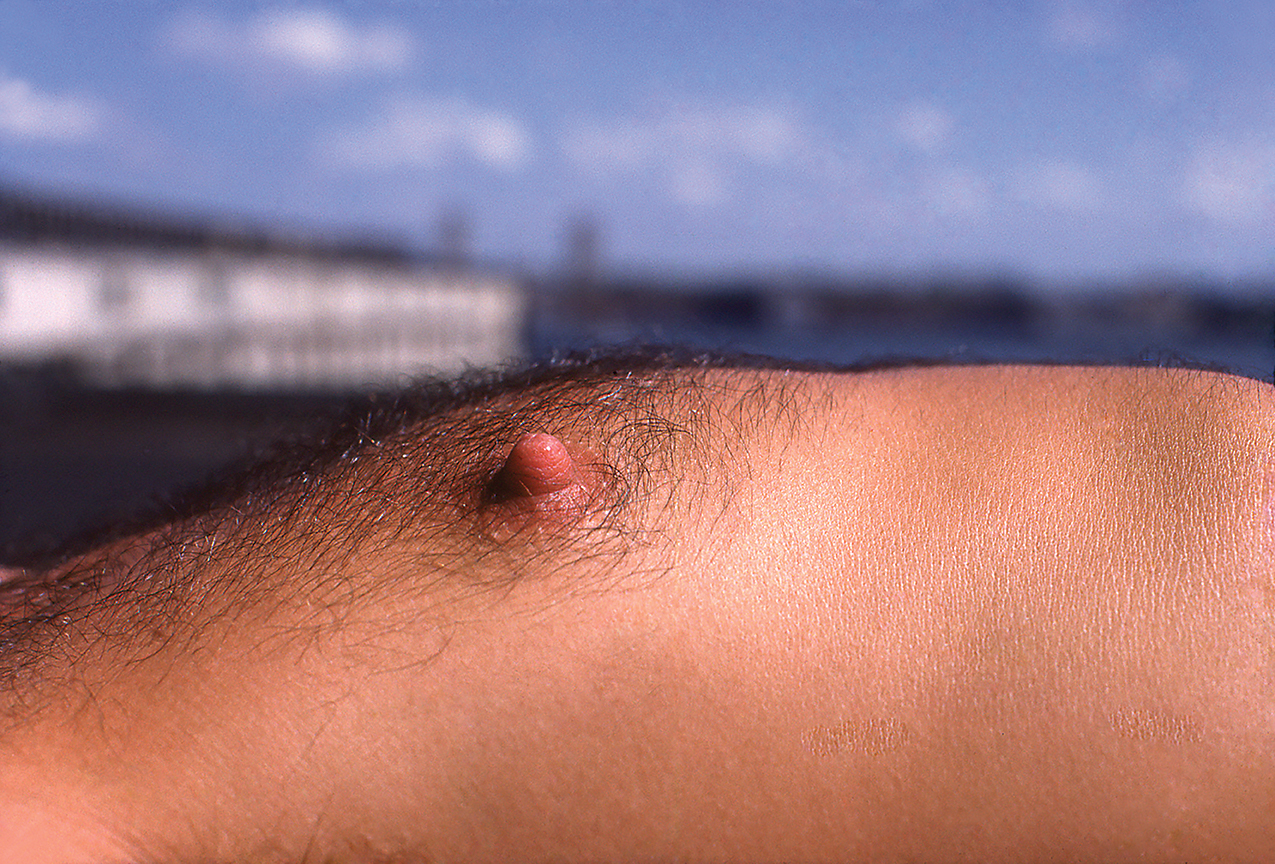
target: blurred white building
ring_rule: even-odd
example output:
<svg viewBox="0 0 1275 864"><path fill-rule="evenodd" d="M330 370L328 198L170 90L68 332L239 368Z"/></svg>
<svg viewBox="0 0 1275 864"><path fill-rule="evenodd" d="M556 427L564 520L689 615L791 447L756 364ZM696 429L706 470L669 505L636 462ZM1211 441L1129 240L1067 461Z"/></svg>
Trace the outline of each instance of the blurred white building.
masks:
<svg viewBox="0 0 1275 864"><path fill-rule="evenodd" d="M447 374L504 361L522 354L526 299L515 278L453 263L430 265L391 247L357 243L324 244L242 229L229 229L33 199L0 191L0 362L27 364L68 362L98 385L254 389L349 389L396 382L420 373Z"/></svg>

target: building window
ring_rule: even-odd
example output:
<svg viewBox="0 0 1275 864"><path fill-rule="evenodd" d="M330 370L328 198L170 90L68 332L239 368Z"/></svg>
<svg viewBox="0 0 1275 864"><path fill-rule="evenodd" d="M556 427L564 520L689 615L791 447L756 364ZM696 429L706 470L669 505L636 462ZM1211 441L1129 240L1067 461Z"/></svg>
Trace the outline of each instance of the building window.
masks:
<svg viewBox="0 0 1275 864"><path fill-rule="evenodd" d="M204 306L216 308L225 307L229 301L229 288L225 266L219 261L205 261L200 268L196 290L197 300Z"/></svg>
<svg viewBox="0 0 1275 864"><path fill-rule="evenodd" d="M130 297L130 288L126 272L123 267L113 264L109 264L104 267L100 278L99 289L99 302L102 309L109 310L121 310L129 305Z"/></svg>

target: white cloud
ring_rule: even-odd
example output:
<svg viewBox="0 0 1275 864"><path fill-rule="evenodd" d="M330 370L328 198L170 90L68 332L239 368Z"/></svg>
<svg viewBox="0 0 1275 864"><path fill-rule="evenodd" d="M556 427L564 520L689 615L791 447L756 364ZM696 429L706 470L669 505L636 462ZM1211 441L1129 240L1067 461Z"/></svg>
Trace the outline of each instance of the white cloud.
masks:
<svg viewBox="0 0 1275 864"><path fill-rule="evenodd" d="M1113 0L1103 3L1084 3L1073 0L1063 0L1054 10L1049 22L1052 41L1059 46L1070 50L1091 51L1117 42L1120 34Z"/></svg>
<svg viewBox="0 0 1275 864"><path fill-rule="evenodd" d="M1100 181L1085 167L1071 162L1055 161L1041 164L1025 172L1019 179L1017 186L1019 198L1029 203L1052 208L1077 212L1101 210L1107 202L1107 196Z"/></svg>
<svg viewBox="0 0 1275 864"><path fill-rule="evenodd" d="M727 183L722 171L705 162L680 164L674 168L669 179L668 190L678 202L694 207L706 207L722 202L728 198Z"/></svg>
<svg viewBox="0 0 1275 864"><path fill-rule="evenodd" d="M29 82L0 73L0 135L22 139L52 141L70 141L86 139L99 130L103 120L103 108L97 101L81 97L53 95L37 91Z"/></svg>
<svg viewBox="0 0 1275 864"><path fill-rule="evenodd" d="M320 159L331 165L367 169L387 169L406 166L435 167L456 158L468 158L488 166L504 170L514 170L526 162L531 156L531 137L523 125L510 115L476 106L462 100L439 100L408 96L401 96L389 101L382 112L367 126L341 131L319 146Z"/></svg>
<svg viewBox="0 0 1275 864"><path fill-rule="evenodd" d="M939 213L950 215L972 215L984 213L989 209L991 202L991 193L985 180L970 170L959 167L952 167L936 173L927 184L926 194L931 207Z"/></svg>
<svg viewBox="0 0 1275 864"><path fill-rule="evenodd" d="M412 36L405 29L383 24L360 26L349 22L332 11L316 7L267 10L238 25L204 13L189 13L178 18L167 31L164 39L172 49L184 54L227 65L247 63L270 65L314 75L334 76L363 73L392 73L408 68L417 50Z"/></svg>
<svg viewBox="0 0 1275 864"><path fill-rule="evenodd" d="M777 166L811 154L809 138L788 111L767 105L745 105L741 106L674 106L650 116L631 117L577 125L563 136L562 147L568 161L579 170L599 178L651 174L670 197L684 204L703 207L728 199L731 174L747 166Z"/></svg>
<svg viewBox="0 0 1275 864"><path fill-rule="evenodd" d="M1215 145L1200 150L1189 167L1183 187L1184 198L1188 204L1213 220L1234 224L1275 218L1275 143L1254 143L1242 145Z"/></svg>
<svg viewBox="0 0 1275 864"><path fill-rule="evenodd" d="M1139 74L1139 81L1142 91L1147 98L1157 102L1169 102L1185 94L1191 83L1191 76L1186 66L1177 58L1170 55L1160 55L1151 58L1144 62Z"/></svg>
<svg viewBox="0 0 1275 864"><path fill-rule="evenodd" d="M778 109L754 106L696 108L676 107L652 117L625 118L609 122L582 125L568 133L563 144L568 158L579 167L604 172L629 169L671 158L707 159L711 161L736 160L764 163L779 162L800 147L802 136L789 116Z"/></svg>
<svg viewBox="0 0 1275 864"><path fill-rule="evenodd" d="M905 108L896 125L897 131L902 140L910 146L922 152L931 154L942 150L951 138L954 124L950 114L938 106L926 103L918 103Z"/></svg>

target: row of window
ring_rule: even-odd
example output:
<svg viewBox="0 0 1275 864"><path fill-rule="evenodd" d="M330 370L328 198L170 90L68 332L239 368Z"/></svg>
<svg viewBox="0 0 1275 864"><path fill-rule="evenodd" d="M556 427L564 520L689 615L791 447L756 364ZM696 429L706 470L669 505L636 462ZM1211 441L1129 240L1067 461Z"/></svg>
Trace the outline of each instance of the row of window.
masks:
<svg viewBox="0 0 1275 864"><path fill-rule="evenodd" d="M132 290L127 273L123 268L107 267L102 272L98 287L98 304L103 310L117 311L127 308L132 301ZM201 268L195 292L197 301L207 306L216 308L225 306L229 300L229 287L225 272L220 267Z"/></svg>
<svg viewBox="0 0 1275 864"><path fill-rule="evenodd" d="M116 312L127 308L133 302L133 288L126 269L117 267L106 267L101 271L97 284L97 305L101 310ZM199 302L213 308L225 306L229 300L229 286L224 270L215 267L202 269L196 288L196 297ZM0 269L0 315L4 315L7 297L5 274Z"/></svg>
<svg viewBox="0 0 1275 864"><path fill-rule="evenodd" d="M126 266L108 262L97 271L95 304L101 312L117 314L126 310L137 302L137 280L135 274ZM218 309L227 307L230 302L230 279L226 267L215 264L207 264L198 268L197 279L194 289L195 300L205 308ZM0 266L0 316L4 315L7 306L6 275L4 268Z"/></svg>

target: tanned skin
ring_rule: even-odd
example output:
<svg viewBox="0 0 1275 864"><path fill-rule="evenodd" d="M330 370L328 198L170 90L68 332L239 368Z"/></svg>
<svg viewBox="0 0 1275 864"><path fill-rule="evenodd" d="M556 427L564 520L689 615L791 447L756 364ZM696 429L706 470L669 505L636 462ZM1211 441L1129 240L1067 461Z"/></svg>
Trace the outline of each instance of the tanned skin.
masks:
<svg viewBox="0 0 1275 864"><path fill-rule="evenodd" d="M1275 395L1267 383L1190 369L1043 367L886 368L846 373L612 357L380 405L173 516L10 573L0 635L6 666L0 746L0 860L50 864L576 860L781 861L1275 861Z"/></svg>

